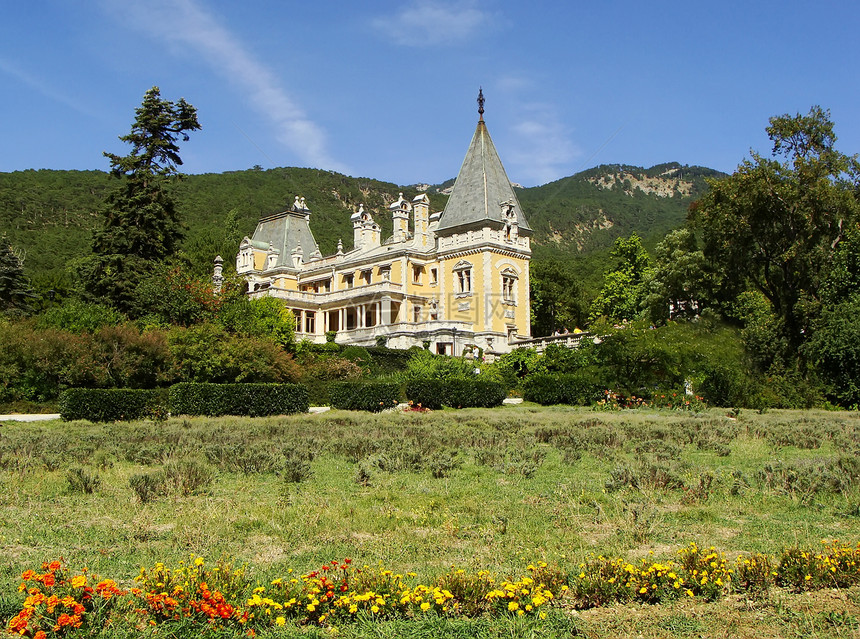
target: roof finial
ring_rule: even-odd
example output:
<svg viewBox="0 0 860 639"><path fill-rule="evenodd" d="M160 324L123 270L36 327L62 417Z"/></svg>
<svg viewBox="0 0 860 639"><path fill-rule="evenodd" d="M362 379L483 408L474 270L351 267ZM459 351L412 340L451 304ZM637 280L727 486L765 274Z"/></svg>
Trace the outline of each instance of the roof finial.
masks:
<svg viewBox="0 0 860 639"><path fill-rule="evenodd" d="M483 123L484 105L485 100L482 91L482 87L479 87L479 94L477 100L479 106L478 110L479 116L479 121Z"/></svg>

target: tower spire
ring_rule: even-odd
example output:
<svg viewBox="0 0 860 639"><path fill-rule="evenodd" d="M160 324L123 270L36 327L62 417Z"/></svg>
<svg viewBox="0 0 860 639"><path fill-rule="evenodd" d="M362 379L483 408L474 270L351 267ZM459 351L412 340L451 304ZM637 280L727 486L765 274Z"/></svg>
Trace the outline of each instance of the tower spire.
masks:
<svg viewBox="0 0 860 639"><path fill-rule="evenodd" d="M479 87L479 94L477 100L479 106L478 110L479 116L479 121L483 123L484 105L485 100L482 91L482 87Z"/></svg>

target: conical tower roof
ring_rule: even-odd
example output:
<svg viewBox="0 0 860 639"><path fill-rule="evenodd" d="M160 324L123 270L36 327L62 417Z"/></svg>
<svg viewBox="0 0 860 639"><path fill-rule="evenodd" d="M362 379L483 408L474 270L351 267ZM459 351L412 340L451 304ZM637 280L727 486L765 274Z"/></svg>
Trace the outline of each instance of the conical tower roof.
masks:
<svg viewBox="0 0 860 639"><path fill-rule="evenodd" d="M513 205L520 232L531 233L530 229L510 181L507 176L483 119L483 97L480 93L479 100L481 117L450 196L436 230L437 234L465 227L485 227L487 220L500 226L506 222L505 213L509 205Z"/></svg>

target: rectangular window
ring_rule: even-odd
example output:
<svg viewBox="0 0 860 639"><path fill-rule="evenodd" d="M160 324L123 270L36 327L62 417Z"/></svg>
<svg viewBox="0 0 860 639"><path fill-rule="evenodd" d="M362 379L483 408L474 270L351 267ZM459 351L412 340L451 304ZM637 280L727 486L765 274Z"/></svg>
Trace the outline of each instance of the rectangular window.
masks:
<svg viewBox="0 0 860 639"><path fill-rule="evenodd" d="M438 269L434 267L430 269L430 281L431 285L436 285L438 282Z"/></svg>
<svg viewBox="0 0 860 639"><path fill-rule="evenodd" d="M515 295L516 279L513 277L505 274L502 279L503 300L506 302L515 303Z"/></svg>
<svg viewBox="0 0 860 639"><path fill-rule="evenodd" d="M343 275L343 279L344 287L348 289L353 288L354 282L354 277L352 273Z"/></svg>
<svg viewBox="0 0 860 639"><path fill-rule="evenodd" d="M471 273L471 268L457 270L458 293L463 294L467 294L472 292Z"/></svg>
<svg viewBox="0 0 860 639"><path fill-rule="evenodd" d="M372 280L372 270L370 269L365 270L361 271L360 277L361 281L361 285L369 285Z"/></svg>
<svg viewBox="0 0 860 639"><path fill-rule="evenodd" d="M309 311L305 311L305 332L311 334L315 333L315 312Z"/></svg>
<svg viewBox="0 0 860 639"><path fill-rule="evenodd" d="M419 265L413 265L413 283L421 285L422 281L422 278L424 267Z"/></svg>

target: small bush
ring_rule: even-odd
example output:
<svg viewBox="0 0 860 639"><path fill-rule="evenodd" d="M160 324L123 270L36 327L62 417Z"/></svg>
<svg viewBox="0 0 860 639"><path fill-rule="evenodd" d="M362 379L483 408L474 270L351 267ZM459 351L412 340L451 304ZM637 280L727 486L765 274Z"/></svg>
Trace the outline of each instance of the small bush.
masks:
<svg viewBox="0 0 860 639"><path fill-rule="evenodd" d="M399 385L395 383L381 382L336 382L329 387L329 395L331 406L338 409L349 410L363 410L373 412L378 412L382 410L396 407L401 395Z"/></svg>
<svg viewBox="0 0 860 639"><path fill-rule="evenodd" d="M96 422L123 421L142 418L151 414L165 401L165 392L161 390L137 389L93 389L73 388L63 392L60 397L60 415L66 421L85 419Z"/></svg>
<svg viewBox="0 0 860 639"><path fill-rule="evenodd" d="M298 384L225 384L191 383L174 384L170 389L170 408L176 414L217 416L224 415L263 416L307 412L309 406L307 388Z"/></svg>
<svg viewBox="0 0 860 639"><path fill-rule="evenodd" d="M313 473L311 466L308 460L298 455L285 455L283 463L279 472L280 475L286 483L299 483L311 478Z"/></svg>
<svg viewBox="0 0 860 639"><path fill-rule="evenodd" d="M214 473L209 465L194 459L184 459L182 460L172 460L167 463L164 470L166 479L165 484L170 492L184 496L205 492L214 480Z"/></svg>
<svg viewBox="0 0 860 639"><path fill-rule="evenodd" d="M91 494L100 487L101 481L97 473L91 473L81 467L72 467L67 471L66 476L70 492L79 493Z"/></svg>
<svg viewBox="0 0 860 639"><path fill-rule="evenodd" d="M139 473L132 475L129 479L129 485L139 499L141 503L145 504L151 502L159 496L164 494L166 490L166 474L162 471L145 473Z"/></svg>
<svg viewBox="0 0 860 639"><path fill-rule="evenodd" d="M459 467L461 463L457 456L457 451L452 452L440 452L433 455L430 460L429 464L431 473L434 478L445 478L449 476L452 471Z"/></svg>

